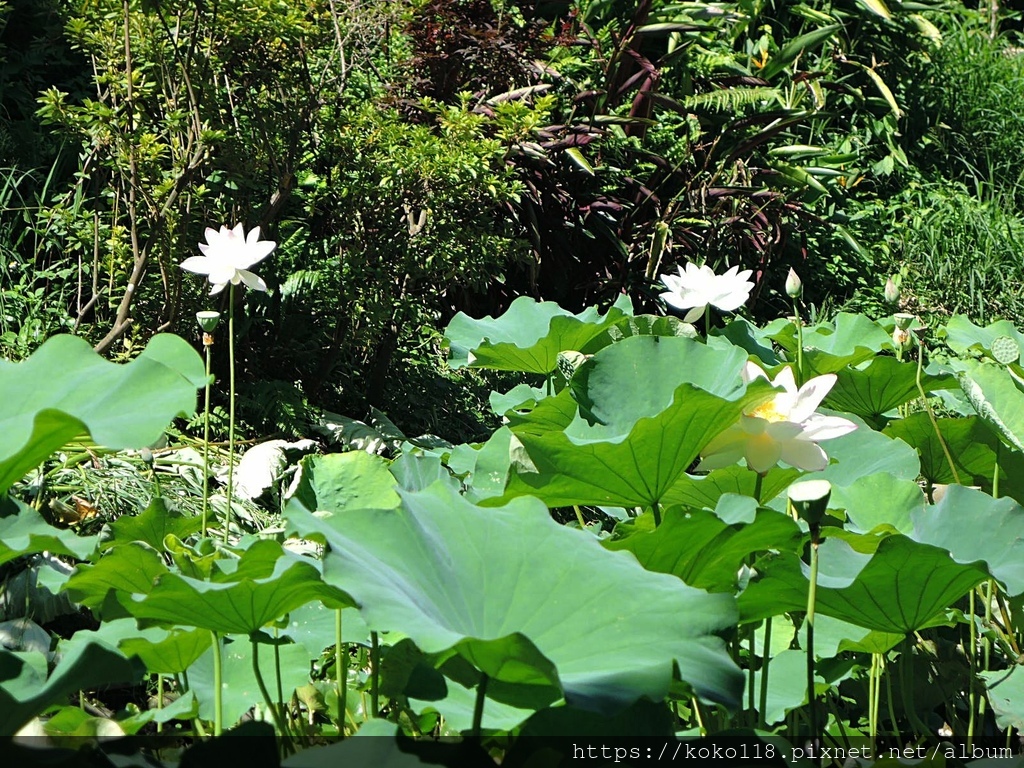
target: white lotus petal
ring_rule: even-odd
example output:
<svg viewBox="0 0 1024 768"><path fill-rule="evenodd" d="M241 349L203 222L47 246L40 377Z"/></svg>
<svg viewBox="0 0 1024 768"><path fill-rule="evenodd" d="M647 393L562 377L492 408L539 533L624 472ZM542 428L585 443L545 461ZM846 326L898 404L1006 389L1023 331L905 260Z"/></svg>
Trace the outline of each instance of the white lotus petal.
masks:
<svg viewBox="0 0 1024 768"><path fill-rule="evenodd" d="M814 378L805 383L800 389L796 401L792 407L791 416L794 421L803 421L811 416L833 387L837 379L836 374L826 374Z"/></svg>
<svg viewBox="0 0 1024 768"><path fill-rule="evenodd" d="M180 265L181 268L191 272L203 275L208 275L212 268L213 263L209 258L198 256L194 256L186 259Z"/></svg>
<svg viewBox="0 0 1024 768"><path fill-rule="evenodd" d="M240 270L238 274L242 281L250 288L254 290L264 291L264 292L268 290L266 283L257 275L247 270Z"/></svg>
<svg viewBox="0 0 1024 768"><path fill-rule="evenodd" d="M780 443L772 439L766 433L747 440L745 454L748 467L753 470L760 473L766 472L777 464L781 456L782 449Z"/></svg>
<svg viewBox="0 0 1024 768"><path fill-rule="evenodd" d="M857 429L857 425L852 421L839 417L827 416L820 414L814 414L803 422L803 440L816 441L838 438Z"/></svg>
<svg viewBox="0 0 1024 768"><path fill-rule="evenodd" d="M781 454L781 460L793 467L807 471L819 471L828 466L828 458L824 451L814 442L799 440L793 440L780 444Z"/></svg>

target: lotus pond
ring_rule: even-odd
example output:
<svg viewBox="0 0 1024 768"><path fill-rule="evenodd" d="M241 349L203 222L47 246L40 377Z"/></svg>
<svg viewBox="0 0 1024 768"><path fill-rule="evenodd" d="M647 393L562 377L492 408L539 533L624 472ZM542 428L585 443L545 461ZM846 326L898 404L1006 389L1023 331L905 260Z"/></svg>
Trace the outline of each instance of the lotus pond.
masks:
<svg viewBox="0 0 1024 768"><path fill-rule="evenodd" d="M628 300L577 314L521 297L499 318L456 317L446 331L452 365L519 373L525 382L489 399L502 424L484 443L455 445L403 435L383 417L374 425L340 419L329 425L351 450L322 453L309 441L264 449L258 493L240 463L231 506L222 488L223 454L156 445L174 419L193 416L208 373L193 345L172 335L157 335L131 363L107 363L74 336L51 337L23 364L0 363L0 567L4 576L0 661L0 736L19 738L23 749L70 747L117 765L215 761L244 741L265 765L369 764L369 743L399 764L555 765L574 760L573 749L614 743L637 751L603 760L645 764L664 744L672 751L731 744L738 763L895 765L896 756L948 766L1019 753L1024 717L1024 507L1024 335L1005 320L980 328L961 316L931 331L897 316L878 320L848 313L814 326L782 318L760 328L741 318L697 328L672 317L634 315ZM55 479L74 472L82 482L118 460L148 481L136 508L107 514L88 499L61 516ZM207 507L198 503L203 483L214 490Z"/></svg>

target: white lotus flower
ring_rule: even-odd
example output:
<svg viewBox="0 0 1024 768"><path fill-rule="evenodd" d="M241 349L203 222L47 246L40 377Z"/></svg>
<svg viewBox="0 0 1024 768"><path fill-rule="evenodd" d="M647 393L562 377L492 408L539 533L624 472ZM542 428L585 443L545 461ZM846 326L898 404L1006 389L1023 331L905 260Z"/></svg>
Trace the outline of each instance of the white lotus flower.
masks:
<svg viewBox="0 0 1024 768"><path fill-rule="evenodd" d="M662 275L661 280L669 290L659 296L670 305L681 310L690 310L684 317L685 322L693 322L703 314L707 306L711 305L722 311L735 311L745 304L754 285L749 279L752 274L752 270L739 271L739 266L730 267L723 275L716 275L712 269L706 265L698 267L690 261L684 268L680 267L678 275Z"/></svg>
<svg viewBox="0 0 1024 768"><path fill-rule="evenodd" d="M828 457L817 442L839 437L855 430L858 426L847 419L822 415L814 412L837 381L834 373L815 377L797 389L792 368L786 366L771 383L785 390L741 416L740 421L713 439L704 449L699 469L710 470L732 465L744 457L749 468L760 473L766 472L780 461L806 471L822 471L828 464ZM744 381L748 383L758 378L768 379L767 375L756 363L748 362L742 373Z"/></svg>
<svg viewBox="0 0 1024 768"><path fill-rule="evenodd" d="M232 230L222 225L219 231L209 228L205 230L206 243L200 243L199 248L204 255L187 258L180 266L185 270L206 276L213 286L209 295L218 294L228 284L236 285L240 282L255 290L266 291L268 285L258 276L248 269L269 255L276 248L276 241L259 240L260 230L257 226L245 236L243 226L240 222Z"/></svg>

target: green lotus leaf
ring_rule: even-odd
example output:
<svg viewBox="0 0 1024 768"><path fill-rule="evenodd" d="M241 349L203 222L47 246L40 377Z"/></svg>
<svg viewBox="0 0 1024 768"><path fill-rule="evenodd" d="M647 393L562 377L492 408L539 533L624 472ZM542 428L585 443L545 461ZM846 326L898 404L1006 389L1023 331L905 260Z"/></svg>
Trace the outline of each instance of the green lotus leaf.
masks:
<svg viewBox="0 0 1024 768"><path fill-rule="evenodd" d="M33 508L11 497L0 497L0 565L27 554L48 552L85 560L95 551L98 541L98 536L79 536L73 531L53 527Z"/></svg>
<svg viewBox="0 0 1024 768"><path fill-rule="evenodd" d="M921 471L917 452L904 442L873 430L857 417L850 414L839 414L858 424L858 429L840 437L823 442L822 446L832 462L817 477L827 480L835 487L849 486L860 478L879 473L887 473L898 479L915 480Z"/></svg>
<svg viewBox="0 0 1024 768"><path fill-rule="evenodd" d="M949 366L956 371L961 387L979 416L990 424L1002 437L1019 451L1024 452L1024 384L1005 367L976 360L952 360Z"/></svg>
<svg viewBox="0 0 1024 768"><path fill-rule="evenodd" d="M375 508L388 509L397 506L399 500L395 491L396 481L388 468L388 463L381 457L361 451L305 457L300 464L301 476L289 502L301 504L311 512L319 510L338 512L348 509Z"/></svg>
<svg viewBox="0 0 1024 768"><path fill-rule="evenodd" d="M909 444L919 451L921 463L921 475L933 484L951 484L959 480L960 484L978 486L990 492L997 459L1000 467L1000 493L1024 502L1024 456L1004 446L990 424L976 416L937 420L938 426L957 471L957 477L953 474L934 427L927 413L918 413L889 424L883 432Z"/></svg>
<svg viewBox="0 0 1024 768"><path fill-rule="evenodd" d="M136 597L126 606L141 624L177 625L207 629L220 633L250 634L306 603L333 593L321 583L319 571L312 561L285 553L278 542L260 539L247 549L230 572L215 571L209 581L168 572L159 577L155 585L144 596Z"/></svg>
<svg viewBox="0 0 1024 768"><path fill-rule="evenodd" d="M712 512L701 510L686 511L680 508L667 509L661 525L652 531L638 530L635 522L617 525L616 533L624 537L603 542L608 549L630 551L647 570L675 575L689 585L713 592L735 590L739 568L751 553L772 549L797 550L803 535L794 519L772 510L759 510L753 522L739 525L728 525Z"/></svg>
<svg viewBox="0 0 1024 768"><path fill-rule="evenodd" d="M477 691L450 680L447 683L447 695L442 699L434 701L427 701L409 697L409 703L416 712L436 711L444 717L446 726L455 731L471 731ZM531 709L520 708L493 700L487 702L484 708L481 725L484 731L510 731L527 719L535 712Z"/></svg>
<svg viewBox="0 0 1024 768"><path fill-rule="evenodd" d="M817 658L822 659L834 658L843 651L849 651L861 653L884 653L893 648L906 638L902 633L881 632L876 630L869 630L829 616L820 614L815 616L814 627L814 651ZM798 634L800 647L806 647L806 624L802 624Z"/></svg>
<svg viewBox="0 0 1024 768"><path fill-rule="evenodd" d="M475 320L459 312L445 330L445 337L451 350L449 364L452 368L471 367L532 373L546 375L556 370L559 353L568 350L586 352L591 342L605 336L603 343L609 343L604 330L633 313L628 297L623 296L602 316L594 306L575 316L552 302L538 302L528 297L518 297L499 318L488 316Z"/></svg>
<svg viewBox="0 0 1024 768"><path fill-rule="evenodd" d="M879 542L874 554L859 553L845 541L834 538L826 539L819 551L819 574L816 598L816 611L867 629L896 634L905 634L944 621L943 611L989 576L982 567L956 563L945 550L915 541L903 535L893 535ZM742 621L755 621L785 612L806 609L808 586L807 566L792 553L783 553L761 563L763 577L752 584L738 597Z"/></svg>
<svg viewBox="0 0 1024 768"><path fill-rule="evenodd" d="M465 444L457 446L453 449L448 461L448 466L451 471L462 478L462 482L466 487L466 497L473 501L480 501L487 498L499 497L504 493L512 460L511 449L513 434L508 428L502 427L495 431L486 442L477 446Z"/></svg>
<svg viewBox="0 0 1024 768"><path fill-rule="evenodd" d="M704 476L682 475L666 492L663 498L664 505L678 505L689 507L715 509L722 495L729 493L754 498L756 484L756 473L745 467L737 465L715 470ZM769 470L762 481L760 500L764 504L775 498L805 473L795 468L777 466Z"/></svg>
<svg viewBox="0 0 1024 768"><path fill-rule="evenodd" d="M0 492L6 491L16 481L68 441L87 432L97 443L112 448L142 447L156 441L173 417L190 415L195 409L196 391L206 383L203 361L187 342L173 335L162 334L153 337L140 356L123 365L112 364L95 353L83 339L65 334L48 339L34 354L21 363L0 362L0 402L5 403L0 418Z"/></svg>
<svg viewBox="0 0 1024 768"><path fill-rule="evenodd" d="M247 638L221 638L223 717L225 726L236 723L252 706L264 703L253 670L252 645ZM299 644L283 644L278 647L281 675L281 688L286 701L290 700L293 691L309 682L310 658L306 649ZM189 687L198 700L200 718L214 720L214 692L213 655L211 646L188 670ZM276 692L276 668L274 648L262 644L258 658L261 675L269 688Z"/></svg>
<svg viewBox="0 0 1024 768"><path fill-rule="evenodd" d="M829 504L829 508L845 510L850 523L849 530L859 533L866 533L879 528L887 528L892 532L908 533L913 529L912 514L925 508L926 500L921 487L914 481L896 477L886 472L879 472L874 474L862 476L848 486L834 486Z"/></svg>
<svg viewBox="0 0 1024 768"><path fill-rule="evenodd" d="M837 371L837 381L825 400L825 405L836 410L857 415L870 421L875 421L883 414L920 396L916 383L917 365L912 362L901 362L892 357L875 357L864 367L853 368L847 367ZM947 375L939 376L922 374L922 386L926 392L959 387L954 377Z"/></svg>
<svg viewBox="0 0 1024 768"><path fill-rule="evenodd" d="M880 351L893 348L890 333L879 324L862 315L845 313L839 313L834 322L824 322L803 329L803 361L805 378L828 373L835 373L849 366L857 365L872 358ZM784 348L790 361L796 359L797 338L796 327L790 320L779 320L765 327L764 334Z"/></svg>
<svg viewBox="0 0 1024 768"><path fill-rule="evenodd" d="M1008 669L993 671L982 671L978 673L985 685L988 692L988 698L995 714L997 726L1001 729L1015 728L1019 729L1024 728L1024 673L1019 665L1013 665Z"/></svg>
<svg viewBox="0 0 1024 768"><path fill-rule="evenodd" d="M552 506L587 504L628 507L660 503L710 440L735 422L742 413L767 398L773 390L763 379L744 388L740 374L747 357L741 348L712 349L687 338L632 337L599 352L580 368L569 387L579 404L579 412L563 431L532 432L514 428L522 452L517 454L506 496L534 494Z"/></svg>
<svg viewBox="0 0 1024 768"><path fill-rule="evenodd" d="M914 529L910 536L916 541L946 550L955 562L965 564L984 564L991 575L1004 585L1007 594L1014 596L1024 593L1024 508L1011 498L994 499L981 491L952 484L938 504L916 512L913 516ZM984 535L965 535L965 531L984 532Z"/></svg>
<svg viewBox="0 0 1024 768"><path fill-rule="evenodd" d="M1016 341L1020 348L1024 351L1024 335L1010 322L1006 320L998 320L983 328L976 325L963 315L956 315L950 319L944 329L946 342L957 354L964 354L973 351L978 351L990 353L994 342L1001 337L1006 337Z"/></svg>
<svg viewBox="0 0 1024 768"><path fill-rule="evenodd" d="M537 499L518 499L503 507L482 509L439 484L421 493L402 492L402 507L395 511L368 510L318 519L294 504L284 510L292 526L304 534L315 530L328 542L324 578L356 599L370 629L402 631L428 654L455 649L463 658L480 663L495 682L523 688L533 681L549 701L561 696L592 710L614 711L642 697L660 700L668 691L676 665L682 678L703 697L735 705L743 680L714 633L734 624L733 598L694 590L673 577L646 571L631 556L605 551L593 536L557 525Z"/></svg>
<svg viewBox="0 0 1024 768"><path fill-rule="evenodd" d="M109 525L114 536L103 543L105 549L117 544L135 541L143 542L159 551L163 549L165 538L170 534L182 541L202 528L202 517L182 514L169 503L167 499L160 497L153 497L146 508L138 515L123 515Z"/></svg>
<svg viewBox="0 0 1024 768"><path fill-rule="evenodd" d="M783 720L788 712L805 704L807 700L807 663L806 654L799 650L785 650L770 660L769 667L766 706L763 716L767 725L773 725ZM828 691L831 686L816 671L815 676L815 691L819 695ZM754 674L753 686L755 691L761 691L762 670L756 670Z"/></svg>
<svg viewBox="0 0 1024 768"><path fill-rule="evenodd" d="M155 627L140 629L134 618L122 618L102 622L97 631L78 630L70 642L74 644L95 640L117 649L128 658L136 657L143 663L150 674L177 674L186 670L211 644L210 632L200 630L164 629ZM69 643L65 642L61 648L66 648Z"/></svg>
<svg viewBox="0 0 1024 768"><path fill-rule="evenodd" d="M66 583L66 591L72 599L88 607L108 621L129 616L132 601L131 594L147 594L159 578L169 572L158 551L141 542L133 542L116 547L101 558L97 563L79 565Z"/></svg>
<svg viewBox="0 0 1024 768"><path fill-rule="evenodd" d="M53 704L78 691L120 683L132 683L141 680L144 670L139 662L130 660L117 650L99 641L91 640L69 646L55 669L47 677L47 657L41 653L18 653L0 649L0 738L11 736L30 720Z"/></svg>

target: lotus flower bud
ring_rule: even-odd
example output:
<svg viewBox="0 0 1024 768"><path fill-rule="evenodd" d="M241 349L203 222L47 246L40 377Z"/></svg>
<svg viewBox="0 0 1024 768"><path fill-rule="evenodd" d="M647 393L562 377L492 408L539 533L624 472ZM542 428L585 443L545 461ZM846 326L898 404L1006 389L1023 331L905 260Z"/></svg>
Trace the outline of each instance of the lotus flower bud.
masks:
<svg viewBox="0 0 1024 768"><path fill-rule="evenodd" d="M884 300L890 305L895 306L898 304L900 297L900 291L891 277L889 277L885 283L884 292Z"/></svg>
<svg viewBox="0 0 1024 768"><path fill-rule="evenodd" d="M785 290L788 296L794 299L799 298L802 294L802 281L794 270L791 267L785 284Z"/></svg>

